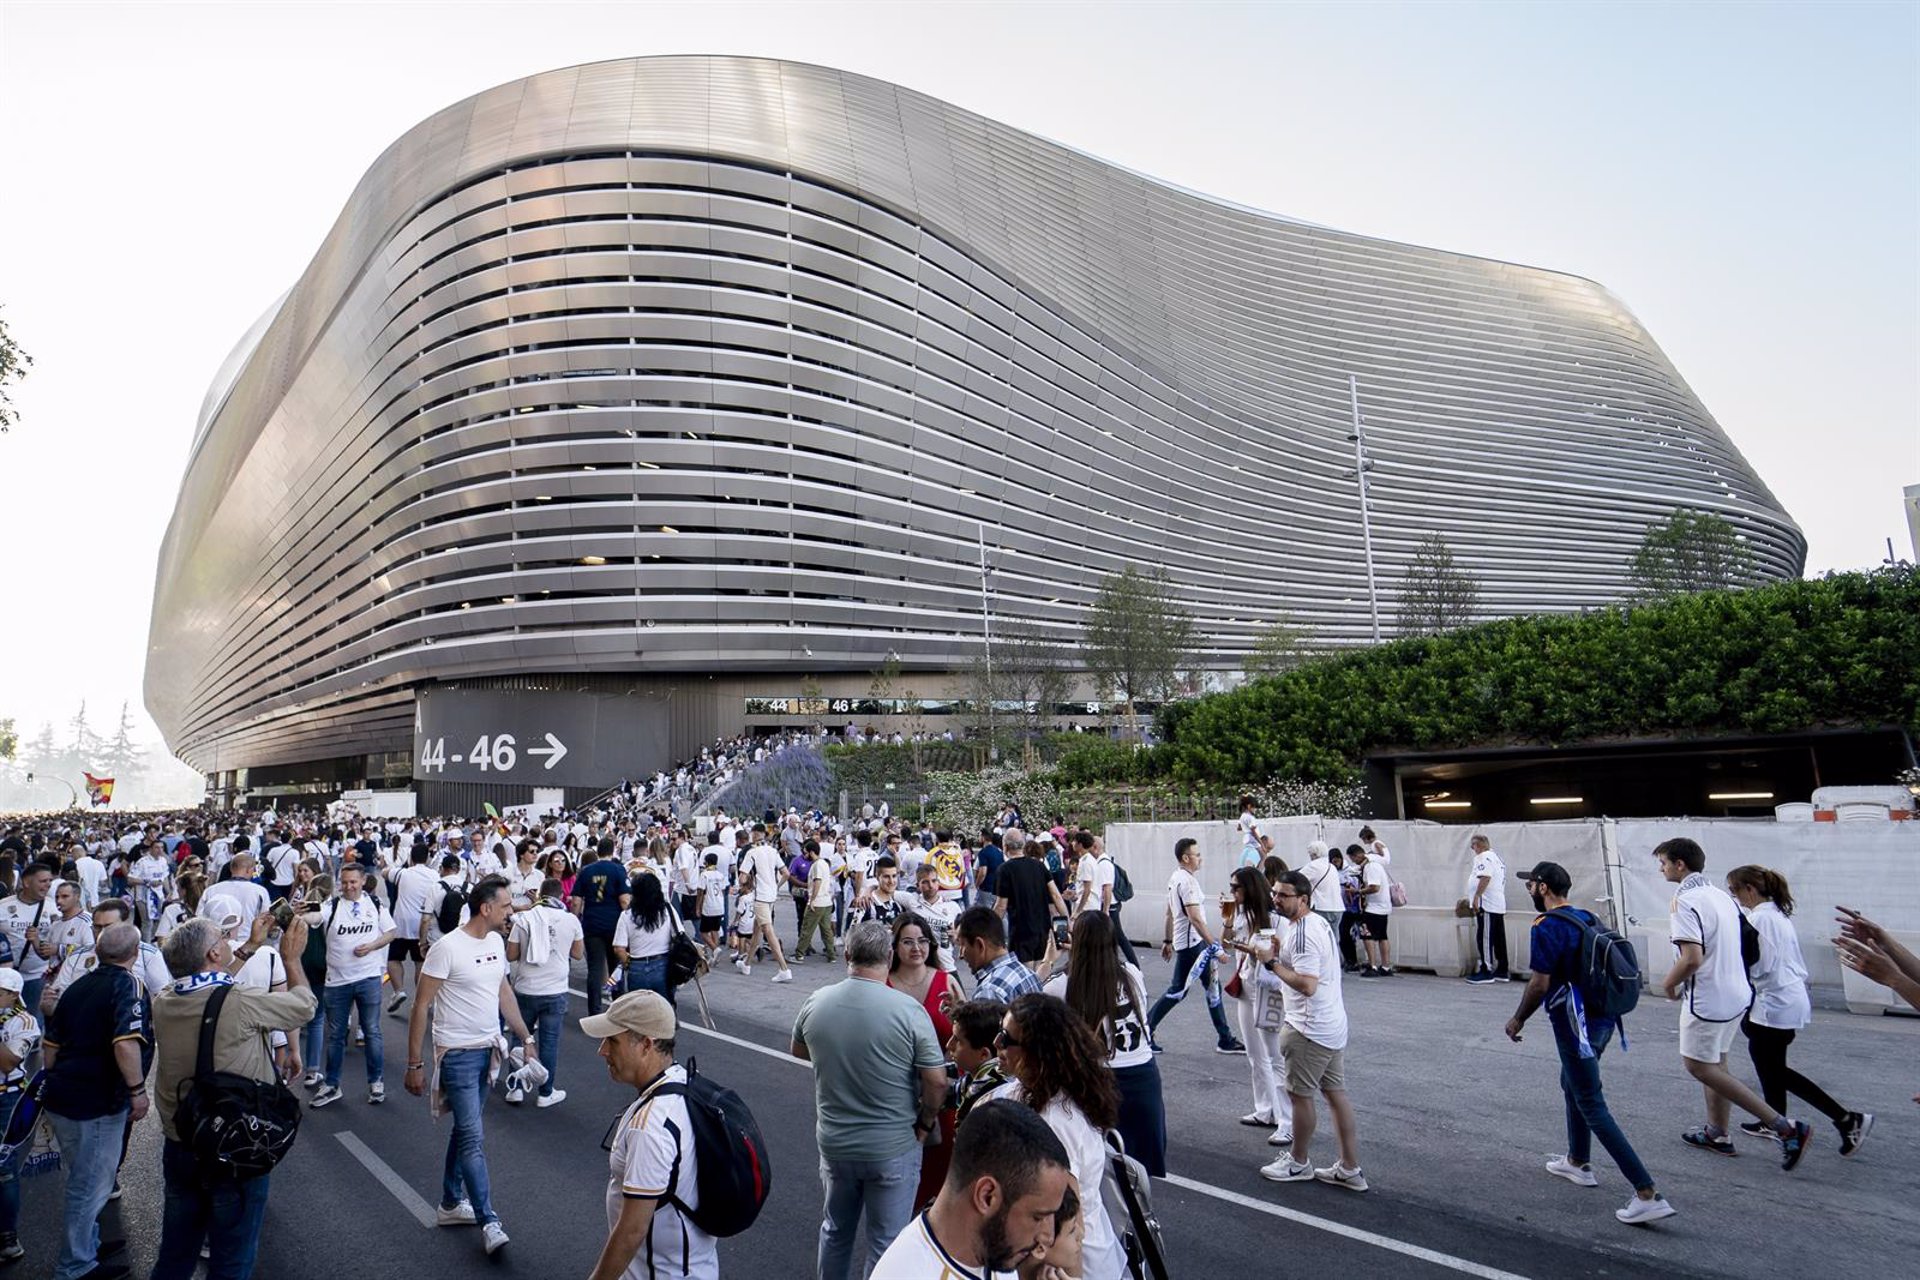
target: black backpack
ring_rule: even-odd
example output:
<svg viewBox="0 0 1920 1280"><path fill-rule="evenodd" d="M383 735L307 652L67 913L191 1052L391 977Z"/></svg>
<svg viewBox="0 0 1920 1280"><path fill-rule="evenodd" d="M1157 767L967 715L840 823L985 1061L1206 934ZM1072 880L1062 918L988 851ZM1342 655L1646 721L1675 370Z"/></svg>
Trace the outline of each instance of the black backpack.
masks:
<svg viewBox="0 0 1920 1280"><path fill-rule="evenodd" d="M684 1096L698 1159L698 1209L690 1210L677 1193L678 1168L669 1183L666 1200L689 1218L700 1230L718 1238L741 1234L753 1225L771 1190L771 1169L766 1146L750 1109L735 1092L699 1076L694 1058L686 1063L687 1082L658 1084L651 1092L654 1096Z"/></svg>
<svg viewBox="0 0 1920 1280"><path fill-rule="evenodd" d="M1642 974L1633 945L1617 932L1593 919L1584 918L1568 907L1552 913L1574 924L1580 933L1574 976L1587 1015L1592 1018L1618 1019L1637 1006L1642 982Z"/></svg>
<svg viewBox="0 0 1920 1280"><path fill-rule="evenodd" d="M1134 890L1130 878L1124 868L1110 858L1106 858L1113 871L1113 891L1112 900L1114 904L1124 904L1134 898Z"/></svg>
<svg viewBox="0 0 1920 1280"><path fill-rule="evenodd" d="M460 925L460 914L465 904L464 894L442 882L443 895L435 914L436 926L442 935L448 934L458 929Z"/></svg>
<svg viewBox="0 0 1920 1280"><path fill-rule="evenodd" d="M301 1116L301 1105L281 1080L261 1081L237 1073L213 1071L215 1027L231 986L223 983L209 994L202 1014L195 1074L182 1084L174 1121L184 1143L192 1152L201 1182L209 1187L253 1179L271 1171L295 1142Z"/></svg>

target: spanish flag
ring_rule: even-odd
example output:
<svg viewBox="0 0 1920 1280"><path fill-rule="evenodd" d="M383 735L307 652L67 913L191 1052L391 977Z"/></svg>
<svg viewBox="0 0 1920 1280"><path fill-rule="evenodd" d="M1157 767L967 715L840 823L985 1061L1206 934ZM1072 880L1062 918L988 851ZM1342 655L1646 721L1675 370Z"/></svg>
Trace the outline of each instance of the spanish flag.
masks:
<svg viewBox="0 0 1920 1280"><path fill-rule="evenodd" d="M90 802L94 806L102 806L110 804L115 783L113 777L101 778L88 773L83 773Z"/></svg>

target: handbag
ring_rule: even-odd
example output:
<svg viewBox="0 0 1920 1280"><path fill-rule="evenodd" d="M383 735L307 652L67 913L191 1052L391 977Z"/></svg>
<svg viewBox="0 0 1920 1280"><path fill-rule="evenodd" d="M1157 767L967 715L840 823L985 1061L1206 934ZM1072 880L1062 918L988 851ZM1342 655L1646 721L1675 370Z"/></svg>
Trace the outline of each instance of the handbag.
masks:
<svg viewBox="0 0 1920 1280"><path fill-rule="evenodd" d="M1404 887L1388 870L1387 874L1389 885L1389 898L1391 906L1395 908L1400 908L1408 905L1408 896Z"/></svg>
<svg viewBox="0 0 1920 1280"><path fill-rule="evenodd" d="M677 988L692 980L701 971L704 961L701 951L688 936L676 911L669 905L672 927L666 953L666 982L670 988Z"/></svg>
<svg viewBox="0 0 1920 1280"><path fill-rule="evenodd" d="M1223 993L1229 997L1236 999L1242 998L1244 989L1240 973L1237 968L1232 977L1223 985Z"/></svg>
<svg viewBox="0 0 1920 1280"><path fill-rule="evenodd" d="M1463 897L1457 900L1453 910L1455 916L1461 918L1471 918L1476 914L1468 898Z"/></svg>

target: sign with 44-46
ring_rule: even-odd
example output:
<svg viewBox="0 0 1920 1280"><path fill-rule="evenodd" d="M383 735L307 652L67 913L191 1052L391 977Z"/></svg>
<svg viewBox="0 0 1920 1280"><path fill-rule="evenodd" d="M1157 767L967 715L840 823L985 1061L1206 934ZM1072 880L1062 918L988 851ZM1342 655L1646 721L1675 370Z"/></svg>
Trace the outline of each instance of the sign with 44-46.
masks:
<svg viewBox="0 0 1920 1280"><path fill-rule="evenodd" d="M473 781L548 786L604 786L658 768L653 758L664 745L664 711L650 699L579 691L514 691L443 686L424 688L417 693L412 776L419 780Z"/></svg>

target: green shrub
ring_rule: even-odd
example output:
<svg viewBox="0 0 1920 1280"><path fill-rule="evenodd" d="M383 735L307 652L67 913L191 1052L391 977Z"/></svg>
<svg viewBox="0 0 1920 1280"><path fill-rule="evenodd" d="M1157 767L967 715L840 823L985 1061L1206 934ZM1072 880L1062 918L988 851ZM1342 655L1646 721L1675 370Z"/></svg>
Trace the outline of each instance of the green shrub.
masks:
<svg viewBox="0 0 1920 1280"><path fill-rule="evenodd" d="M1274 779L1348 783L1365 757L1376 752L1667 735L1768 734L1831 726L1920 728L1920 577L1911 565L1737 591L1711 591L1631 608L1506 620L1333 657L1232 691L1165 708L1158 723L1164 744L1144 753L1082 747L1061 758L1062 776L1079 783L1166 778L1230 788Z"/></svg>

